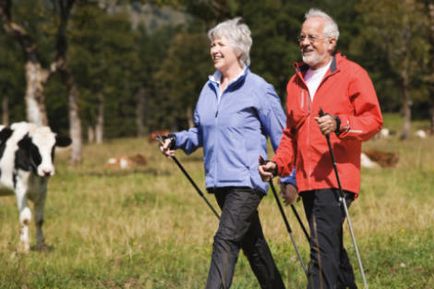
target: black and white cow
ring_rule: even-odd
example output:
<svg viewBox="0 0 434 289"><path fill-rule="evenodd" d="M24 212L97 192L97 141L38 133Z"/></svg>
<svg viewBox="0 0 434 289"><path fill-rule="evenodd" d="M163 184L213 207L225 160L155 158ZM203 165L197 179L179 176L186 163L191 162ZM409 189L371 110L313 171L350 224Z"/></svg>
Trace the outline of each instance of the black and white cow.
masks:
<svg viewBox="0 0 434 289"><path fill-rule="evenodd" d="M70 137L63 137L51 131L50 127L44 126L38 126L34 124L23 122L11 124L11 127L0 126L0 196L11 195L15 194L19 213L20 233L20 249L26 252L30 249L29 230L29 226L32 216L31 211L27 205L27 199L30 199L34 204L36 232L36 249L41 249L45 247L44 238L42 227L44 220L44 207L47 191L47 185L49 177L53 176L55 172L54 163L54 154L56 146L63 147L68 146L71 142Z"/></svg>

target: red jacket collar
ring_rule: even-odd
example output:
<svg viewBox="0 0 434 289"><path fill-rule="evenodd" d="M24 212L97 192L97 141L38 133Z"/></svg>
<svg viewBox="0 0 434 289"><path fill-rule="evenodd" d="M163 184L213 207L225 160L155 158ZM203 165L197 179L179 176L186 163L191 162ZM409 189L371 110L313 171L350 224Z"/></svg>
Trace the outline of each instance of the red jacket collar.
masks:
<svg viewBox="0 0 434 289"><path fill-rule="evenodd" d="M339 52L337 52L333 57L332 62L330 66L330 72L333 73L337 71L338 65L343 58L346 58ZM304 75L304 74L309 68L309 66L303 62L301 61L299 62L294 63L294 67L296 71L296 73L300 73Z"/></svg>

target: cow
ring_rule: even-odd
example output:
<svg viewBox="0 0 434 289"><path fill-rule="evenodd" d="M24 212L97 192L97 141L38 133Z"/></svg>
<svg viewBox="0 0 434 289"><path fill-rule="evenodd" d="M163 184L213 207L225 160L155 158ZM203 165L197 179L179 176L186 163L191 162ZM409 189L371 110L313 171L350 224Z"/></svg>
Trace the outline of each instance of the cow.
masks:
<svg viewBox="0 0 434 289"><path fill-rule="evenodd" d="M395 167L399 161L399 157L397 153L380 151L378 150L367 150L361 153L361 165L364 167L370 168L379 167L385 168L386 167Z"/></svg>
<svg viewBox="0 0 434 289"><path fill-rule="evenodd" d="M34 206L36 233L36 244L35 249L42 250L46 247L42 228L44 221L44 208L47 192L47 186L49 178L55 174L54 159L55 147L65 147L71 145L71 138L56 134L48 126L38 126L34 124L25 122L19 122L11 125L10 127L0 126L0 196L15 195L19 214L20 234L20 243L18 249L27 253L30 249L29 224L32 218L32 213L27 204L27 198L33 202Z"/></svg>
<svg viewBox="0 0 434 289"><path fill-rule="evenodd" d="M423 139L427 138L427 134L424 130L420 129L415 132L416 137L421 138L419 139Z"/></svg>
<svg viewBox="0 0 434 289"><path fill-rule="evenodd" d="M111 169L122 169L120 170L133 169L139 167L146 166L147 162L146 158L141 154L135 154L137 155L126 156L116 157L112 157L107 160L105 167Z"/></svg>

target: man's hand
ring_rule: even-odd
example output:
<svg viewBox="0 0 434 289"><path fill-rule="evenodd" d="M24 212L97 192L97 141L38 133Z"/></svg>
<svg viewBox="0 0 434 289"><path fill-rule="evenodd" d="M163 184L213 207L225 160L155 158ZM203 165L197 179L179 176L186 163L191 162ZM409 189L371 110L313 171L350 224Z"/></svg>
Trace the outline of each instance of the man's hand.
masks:
<svg viewBox="0 0 434 289"><path fill-rule="evenodd" d="M292 184L286 184L282 183L280 184L281 194L284 200L285 205L289 205L294 203L298 198L299 197L297 188Z"/></svg>
<svg viewBox="0 0 434 289"><path fill-rule="evenodd" d="M265 161L264 159L262 163L260 160L260 164L258 168L259 172L259 173L263 181L269 181L274 177L274 173L277 169L277 164L271 161Z"/></svg>
<svg viewBox="0 0 434 289"><path fill-rule="evenodd" d="M337 123L335 117L329 114L324 114L323 116L315 117L316 122L317 122L322 133L322 134L327 135L335 131L336 131L337 125Z"/></svg>

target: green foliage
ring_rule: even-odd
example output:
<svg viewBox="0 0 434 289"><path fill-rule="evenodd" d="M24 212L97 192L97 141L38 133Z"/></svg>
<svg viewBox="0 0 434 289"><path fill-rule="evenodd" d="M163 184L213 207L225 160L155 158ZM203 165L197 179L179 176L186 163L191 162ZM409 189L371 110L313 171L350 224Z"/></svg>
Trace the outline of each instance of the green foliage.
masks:
<svg viewBox="0 0 434 289"><path fill-rule="evenodd" d="M359 35L352 44L353 52L361 56L373 73L375 81L379 86L379 94L382 101L382 106L387 110L396 109L401 101L403 87L409 86L412 100L416 103L426 103L429 99L429 92L422 80L425 75L424 72L432 56L429 55L430 45L427 37L428 21L424 6L418 0L411 0L400 2L389 0L374 1L365 0L359 2L356 8L360 15L360 22L363 26ZM419 107L421 114L427 114L427 107ZM368 51L375 51L375 53L365 53Z"/></svg>
<svg viewBox="0 0 434 289"><path fill-rule="evenodd" d="M138 62L138 54L135 48L135 35L131 29L131 25L125 13L118 13L114 15L109 15L96 4L78 4L71 19L70 46L70 64L82 94L82 105L85 125L94 125L98 103L103 100L105 111L106 133L109 137L131 135L135 133L134 119L135 105L133 94L138 85L129 79L134 79L132 74Z"/></svg>
<svg viewBox="0 0 434 289"><path fill-rule="evenodd" d="M298 59L300 55L296 38L299 32L305 10L306 4L293 3L284 1L245 1L239 11L246 21L252 31L253 42L252 51L252 69L268 81L273 84L276 90L283 100L286 93L286 83L294 71L291 65Z"/></svg>
<svg viewBox="0 0 434 289"><path fill-rule="evenodd" d="M211 71L208 51L209 47L208 41L203 33L190 33L180 32L174 37L166 56L159 70L155 75L155 80L158 80L158 90L160 94L158 98L159 110L159 115L165 117L156 120L165 127L174 128L176 124L182 124L182 127L188 127L188 117L190 117L198 95L207 78ZM190 109L190 116L188 114L188 109Z"/></svg>
<svg viewBox="0 0 434 289"><path fill-rule="evenodd" d="M8 97L9 101L9 114L12 122L13 121L21 120L25 114L24 107L20 101L20 99L24 93L25 87L24 70L23 72L24 63L21 57L20 51L18 46L10 37L5 34L3 30L0 30L0 97Z"/></svg>
<svg viewBox="0 0 434 289"><path fill-rule="evenodd" d="M69 125L68 118L68 93L59 75L55 74L50 80L47 84L45 89L47 109L49 113L48 117L50 126L54 131L63 133L67 136L69 131L68 129Z"/></svg>
<svg viewBox="0 0 434 289"><path fill-rule="evenodd" d="M57 31L57 16L50 1L44 1L40 0L36 1L14 0L12 3L12 19L24 28L29 36L35 43L38 54L38 59L44 67L48 66L52 60L55 50L55 46L56 44L55 39Z"/></svg>
<svg viewBox="0 0 434 289"><path fill-rule="evenodd" d="M170 78L176 76L183 76L181 75L175 75L170 68L171 64L167 59L167 53L168 49L172 49L172 40L177 30L170 27L163 27L151 34L147 31L145 27L141 27L137 41L137 45L139 54L139 61L134 76L145 89L145 124L149 130L161 129L171 127L174 125L171 121L173 115L178 113L181 108L181 104L175 104L170 107L178 109L171 110L166 108L171 105L172 99L166 94L174 85L170 83ZM164 65L169 69L162 79L158 79L158 73L162 70ZM174 66L178 65L180 61L184 61L185 66L189 61L176 59L172 59ZM163 81L170 86L166 88L162 85ZM170 115L167 119L166 113Z"/></svg>

